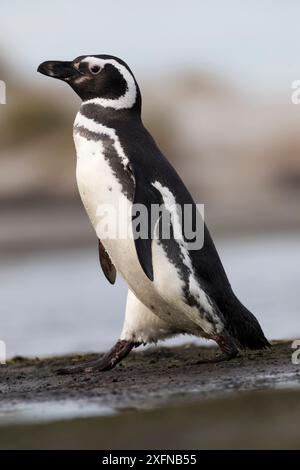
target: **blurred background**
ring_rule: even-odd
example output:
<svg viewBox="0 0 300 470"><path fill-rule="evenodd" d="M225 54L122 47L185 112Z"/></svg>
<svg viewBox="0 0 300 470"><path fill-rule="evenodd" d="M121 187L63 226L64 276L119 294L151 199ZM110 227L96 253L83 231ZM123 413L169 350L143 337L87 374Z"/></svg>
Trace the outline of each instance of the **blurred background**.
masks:
<svg viewBox="0 0 300 470"><path fill-rule="evenodd" d="M111 53L126 60L135 73L143 94L143 119L162 149L184 180L197 202L205 204L205 216L234 289L243 302L257 315L269 339L295 338L300 336L300 302L298 292L300 277L300 107L291 103L291 83L300 78L299 31L300 4L296 1L200 1L154 0L149 3L133 0L108 2L101 0L39 2L35 0L1 0L0 59L0 79L5 81L7 89L6 104L0 107L0 339L6 341L8 356L21 355L38 356L83 351L105 350L115 341L121 331L126 299L126 287L120 278L113 288L105 280L98 263L97 241L80 201L75 180L75 153L72 138L72 124L80 103L76 95L64 84L37 74L36 69L40 62L51 59L70 60L81 54Z"/></svg>

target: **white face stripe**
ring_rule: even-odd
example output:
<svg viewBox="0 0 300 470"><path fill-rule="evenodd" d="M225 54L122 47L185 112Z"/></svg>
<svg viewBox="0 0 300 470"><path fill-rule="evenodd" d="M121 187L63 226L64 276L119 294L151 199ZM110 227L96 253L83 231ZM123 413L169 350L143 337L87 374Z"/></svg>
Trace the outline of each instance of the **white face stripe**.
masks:
<svg viewBox="0 0 300 470"><path fill-rule="evenodd" d="M110 64L114 66L118 70L125 80L127 84L127 88L125 93L123 95L116 99L94 98L86 101L83 103L89 103L99 105L103 107L110 107L116 109L128 109L133 107L136 101L137 94L137 90L135 82L133 77L126 67L122 65L114 59L104 59L93 57L87 57L82 60L82 62L87 62L90 66L97 65L103 68L106 64Z"/></svg>

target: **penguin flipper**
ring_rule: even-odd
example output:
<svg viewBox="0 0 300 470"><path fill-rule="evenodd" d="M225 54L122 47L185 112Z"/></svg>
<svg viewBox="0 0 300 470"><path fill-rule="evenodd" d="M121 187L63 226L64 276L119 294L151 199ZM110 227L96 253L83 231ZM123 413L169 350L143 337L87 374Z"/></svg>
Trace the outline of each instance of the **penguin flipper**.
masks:
<svg viewBox="0 0 300 470"><path fill-rule="evenodd" d="M135 246L139 262L144 272L151 281L154 281L152 258L152 241L154 237L154 231L156 223L159 218L159 211L154 211L152 205L160 206L163 203L160 192L154 187L149 179L145 176L145 172L136 165L129 167L133 173L135 181L135 188L133 204L132 219L132 224ZM142 227L138 220L141 215L142 219ZM140 233L137 233L137 228L140 227ZM141 206L143 206L143 212L141 212ZM139 217L136 216L136 211L139 215Z"/></svg>
<svg viewBox="0 0 300 470"><path fill-rule="evenodd" d="M98 239L99 260L104 274L108 281L112 284L114 284L116 279L116 269L111 260L108 254L100 240Z"/></svg>

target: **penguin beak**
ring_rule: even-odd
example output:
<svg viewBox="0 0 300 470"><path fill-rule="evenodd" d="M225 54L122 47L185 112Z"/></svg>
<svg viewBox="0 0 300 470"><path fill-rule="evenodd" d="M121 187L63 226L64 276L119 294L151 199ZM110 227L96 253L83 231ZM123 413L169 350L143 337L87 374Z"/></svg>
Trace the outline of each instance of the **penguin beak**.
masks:
<svg viewBox="0 0 300 470"><path fill-rule="evenodd" d="M64 61L47 61L40 64L37 71L44 75L48 76L62 80L66 80L67 81L73 78L80 73L73 67L72 62Z"/></svg>

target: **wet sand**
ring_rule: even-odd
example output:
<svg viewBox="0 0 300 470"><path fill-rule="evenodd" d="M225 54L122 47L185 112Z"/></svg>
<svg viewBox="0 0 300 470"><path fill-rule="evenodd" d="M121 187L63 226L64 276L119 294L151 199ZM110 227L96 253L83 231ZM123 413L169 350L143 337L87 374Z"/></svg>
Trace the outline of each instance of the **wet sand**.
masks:
<svg viewBox="0 0 300 470"><path fill-rule="evenodd" d="M112 371L97 373L82 373L63 376L56 373L58 368L96 358L97 355L55 357L43 359L29 359L17 357L0 367L0 376L1 408L10 402L73 399L96 399L99 404L119 409L126 407L147 408L194 395L202 397L239 391L281 386L285 386L290 382L292 387L300 384L300 367L291 363L291 342L277 342L270 350L249 352L231 361L213 364L202 364L201 361L212 358L219 353L215 347L201 347L191 344L172 348L156 347L134 351Z"/></svg>
<svg viewBox="0 0 300 470"><path fill-rule="evenodd" d="M34 359L16 358L0 368L0 390L1 394L0 413L0 448L162 448L216 448L248 447L263 448L300 448L300 366L291 363L291 342L276 342L271 350L250 352L229 362L214 364L202 364L202 360L212 358L217 352L215 348L199 347L191 344L172 348L159 347L134 352L113 371L103 373L77 374L66 376L57 375L55 370L66 365L95 357L95 355ZM18 409L31 404L40 407L71 402L81 404L82 418L50 422L33 417L25 423L18 421L18 415L8 424L4 419L8 410ZM95 416L85 417L83 411L92 404L95 408Z"/></svg>

